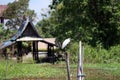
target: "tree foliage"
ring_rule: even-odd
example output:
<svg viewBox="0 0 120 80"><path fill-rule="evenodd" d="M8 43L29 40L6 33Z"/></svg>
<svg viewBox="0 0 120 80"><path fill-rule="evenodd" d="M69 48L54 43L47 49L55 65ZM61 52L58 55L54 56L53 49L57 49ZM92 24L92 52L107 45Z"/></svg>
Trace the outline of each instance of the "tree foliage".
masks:
<svg viewBox="0 0 120 80"><path fill-rule="evenodd" d="M47 38L55 36L54 35L55 29L53 25L52 24L50 19L44 19L40 21L39 21L36 26L39 31L40 34L41 32L42 37L47 37Z"/></svg>
<svg viewBox="0 0 120 80"><path fill-rule="evenodd" d="M6 40L7 40L13 36L14 33L15 35L16 31L17 30L12 30L4 29L3 25L1 23L0 26L0 33L1 39L0 37L0 42L2 42Z"/></svg>
<svg viewBox="0 0 120 80"><path fill-rule="evenodd" d="M50 23L48 24L51 25L52 23L52 27L55 29L53 33L55 34L53 36L60 40L61 41L68 37L72 38L73 40L77 41L81 40L87 43L93 45L91 46L96 46L99 44L106 48L108 48L113 45L119 44L120 42L120 1L116 0L53 0L52 4L50 6L51 10L50 11L50 18L48 19ZM55 20L52 22L50 22L51 20L52 17ZM50 29L48 29L48 30L52 29L48 26Z"/></svg>
<svg viewBox="0 0 120 80"><path fill-rule="evenodd" d="M120 40L119 36L120 38L120 28L119 30L120 26L119 21L120 16L119 12L120 14L119 8L120 10L120 4L119 4L120 2L115 0L99 0L93 1L95 0L89 0L88 4L89 10L89 14L91 18L90 18L93 23L92 22L93 26L96 22L95 30L93 32L93 37L92 41L91 39L92 43L96 44L93 42L97 41L96 42L98 41L102 43L104 47L108 48L109 47L112 45L114 45L120 43L119 38Z"/></svg>
<svg viewBox="0 0 120 80"><path fill-rule="evenodd" d="M18 1L16 3L16 1L12 3L9 3L8 6L7 10L4 12L4 17L8 19L9 19L6 24L6 25L8 28L9 29L13 28L14 29L15 28L16 30L17 26L19 26L23 20L23 18L28 17L26 16L30 16L33 20L36 16L36 15L34 11L35 10L32 10L28 9L28 4L29 6L28 2L29 4L29 0L20 0Z"/></svg>

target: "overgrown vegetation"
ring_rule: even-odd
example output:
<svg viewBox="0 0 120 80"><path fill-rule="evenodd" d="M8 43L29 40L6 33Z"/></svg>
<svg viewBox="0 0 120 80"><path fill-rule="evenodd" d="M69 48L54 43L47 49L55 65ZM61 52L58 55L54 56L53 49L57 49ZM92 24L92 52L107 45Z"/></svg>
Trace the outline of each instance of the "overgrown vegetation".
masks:
<svg viewBox="0 0 120 80"><path fill-rule="evenodd" d="M56 77L63 76L66 74L62 73L61 72L61 68L53 67L53 65L51 64L46 64L48 63L42 64L38 64L28 63L30 64L24 63L26 64L22 63L17 63L14 61L8 60L4 61L6 60L2 60L0 63L0 78L1 80L6 79L17 78L28 77L32 77L30 78L35 77L40 78L47 77L45 78L52 77ZM65 72L65 69L62 70L63 71ZM60 74L61 75L56 75L56 74Z"/></svg>
<svg viewBox="0 0 120 80"><path fill-rule="evenodd" d="M5 29L4 28L3 24L0 23L0 33L1 39L0 37L0 42L2 42L9 39L15 34L17 30L13 30Z"/></svg>
<svg viewBox="0 0 120 80"><path fill-rule="evenodd" d="M76 41L82 40L84 42L90 44L90 45L95 47L99 45L100 43L104 48L108 49L112 46L115 45L120 44L120 9L120 1L118 0L95 0L97 1L91 0L53 0L51 5L50 6L50 12L49 10L50 16L48 17L43 19L42 21L38 22L37 27L41 29L40 31L41 31L46 34L42 34L46 37L55 37L60 41L62 42L65 39L69 37Z"/></svg>
<svg viewBox="0 0 120 80"><path fill-rule="evenodd" d="M85 44L84 45L84 59L85 63L120 63L120 45L118 45L110 47L110 49L106 50L108 49L104 49L101 45L96 46L98 47L93 47L89 45ZM70 52L70 58L71 62L77 62L78 58L78 54L79 44L78 42L73 42L69 47L68 51Z"/></svg>
<svg viewBox="0 0 120 80"><path fill-rule="evenodd" d="M52 79L59 80L66 80L67 78L66 67L65 62L62 62L58 64L54 64L54 65L46 63L38 64L28 63L30 64L24 63L17 63L13 61L9 60L2 60L0 63L0 80L4 80L6 79L13 80L22 79L20 80L25 79L23 80L32 79L34 80L38 79L43 80L41 79L50 80L54 80ZM84 74L86 74L86 75L85 79L88 80L118 80L120 76L119 77L120 72L120 68L119 70L120 64L115 64L111 63L113 64L84 64ZM77 64L70 64L71 66L71 76L72 80L75 80L77 75Z"/></svg>
<svg viewBox="0 0 120 80"><path fill-rule="evenodd" d="M62 43L64 39L68 38L69 37L73 39L73 41L77 41L81 40L85 43L84 46L85 49L84 54L84 62L87 63L85 66L85 72L87 76L91 76L93 77L89 77L85 80L89 79L94 80L105 80L104 75L105 75L109 76L112 80L114 79L110 76L119 76L120 72L119 68L120 66L120 54L120 5L120 1L116 0L80 0L53 0L52 4L50 6L51 10L49 11L50 15L46 18L41 21L36 25L39 31L39 33L41 33L43 37L55 37ZM16 63L6 60L8 61L1 61L0 64L0 79L10 78L31 77L38 77L43 78L41 77L49 78L53 77L57 78L61 76L66 78L66 72L65 65L63 64L58 65L44 64L24 64ZM24 16L31 15L34 19L35 15L34 11L28 9L28 4L29 0L19 0L21 1L10 3L8 5L9 7L7 11L4 12L4 16L10 17L12 19L7 23L8 25L8 29L11 29L11 26L16 29L15 25L20 25L20 23L19 22L23 20ZM70 63L77 63L78 59L78 42L72 42L69 47L68 51L70 55ZM6 40L4 39L10 38L11 34L13 34L12 30L4 30L1 24L0 26L0 31L1 41ZM77 65L71 65L74 66L71 70L73 77L76 77L76 73ZM23 43L24 47L28 47L27 43ZM100 75L101 73L101 76L97 77L96 76ZM22 7L21 4L25 4ZM14 13L13 15L10 13ZM92 75L93 73L94 77ZM27 60L30 61L32 60ZM115 78L118 79L120 78Z"/></svg>
<svg viewBox="0 0 120 80"><path fill-rule="evenodd" d="M36 15L35 11L28 8L29 6L29 0L18 0L20 1L15 1L11 3L8 3L7 7L8 5L8 8L3 12L3 16L8 19L8 20L5 25L6 25L6 28L9 29L15 29L15 30L20 27L21 23L25 20L27 19L25 18L29 16L33 21L35 19Z"/></svg>

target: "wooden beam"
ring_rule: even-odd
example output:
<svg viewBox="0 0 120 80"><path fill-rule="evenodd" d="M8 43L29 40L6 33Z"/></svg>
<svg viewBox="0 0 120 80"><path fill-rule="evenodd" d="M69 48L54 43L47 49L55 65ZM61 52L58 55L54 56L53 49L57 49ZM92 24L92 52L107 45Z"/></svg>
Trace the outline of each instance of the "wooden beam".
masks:
<svg viewBox="0 0 120 80"><path fill-rule="evenodd" d="M4 49L3 50L3 56L6 58L4 59L8 59L7 50L5 50L8 48L6 48Z"/></svg>
<svg viewBox="0 0 120 80"><path fill-rule="evenodd" d="M54 65L55 59L54 50L54 46L52 46L52 61Z"/></svg>
<svg viewBox="0 0 120 80"><path fill-rule="evenodd" d="M17 62L22 62L22 42L17 42L17 52L18 50L17 57Z"/></svg>
<svg viewBox="0 0 120 80"><path fill-rule="evenodd" d="M4 18L2 17L0 17L0 23L4 23Z"/></svg>
<svg viewBox="0 0 120 80"><path fill-rule="evenodd" d="M36 60L34 61L39 62L38 51L38 41L33 41L33 60Z"/></svg>
<svg viewBox="0 0 120 80"><path fill-rule="evenodd" d="M51 55L51 47L48 43L48 50L47 48L48 54L47 54L49 58Z"/></svg>

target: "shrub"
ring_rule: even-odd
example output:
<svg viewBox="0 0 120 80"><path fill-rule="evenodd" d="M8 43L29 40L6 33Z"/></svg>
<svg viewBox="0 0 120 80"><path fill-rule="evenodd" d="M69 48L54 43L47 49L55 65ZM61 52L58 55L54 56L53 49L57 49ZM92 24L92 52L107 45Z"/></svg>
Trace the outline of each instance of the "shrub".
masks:
<svg viewBox="0 0 120 80"><path fill-rule="evenodd" d="M78 56L79 44L77 42L73 42L72 45L71 43L68 49L69 54L70 52L70 60L73 64L73 62L77 62L78 60Z"/></svg>
<svg viewBox="0 0 120 80"><path fill-rule="evenodd" d="M112 46L109 50L105 49L99 45L97 47L93 47L87 44L85 44L84 47L84 62L87 63L120 63L120 45L114 46ZM78 61L78 57L79 47L79 43L78 42L74 42L69 46L68 50L70 54L70 61L73 63Z"/></svg>
<svg viewBox="0 0 120 80"><path fill-rule="evenodd" d="M104 61L108 55L108 51L105 49L101 47L92 47L88 45L85 45L84 54L84 58L85 56L84 61L87 63L102 63L106 61Z"/></svg>
<svg viewBox="0 0 120 80"><path fill-rule="evenodd" d="M109 56L110 62L115 63L120 63L120 45L116 45L118 46L114 46L110 48L109 52Z"/></svg>

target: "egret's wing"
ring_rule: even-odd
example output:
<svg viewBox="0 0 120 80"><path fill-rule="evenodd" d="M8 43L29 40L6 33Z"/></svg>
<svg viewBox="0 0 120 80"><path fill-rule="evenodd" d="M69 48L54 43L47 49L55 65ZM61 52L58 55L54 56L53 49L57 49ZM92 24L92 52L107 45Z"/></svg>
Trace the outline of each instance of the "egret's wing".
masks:
<svg viewBox="0 0 120 80"><path fill-rule="evenodd" d="M62 44L62 49L63 49L69 44L70 40L70 38L67 39L66 38Z"/></svg>

